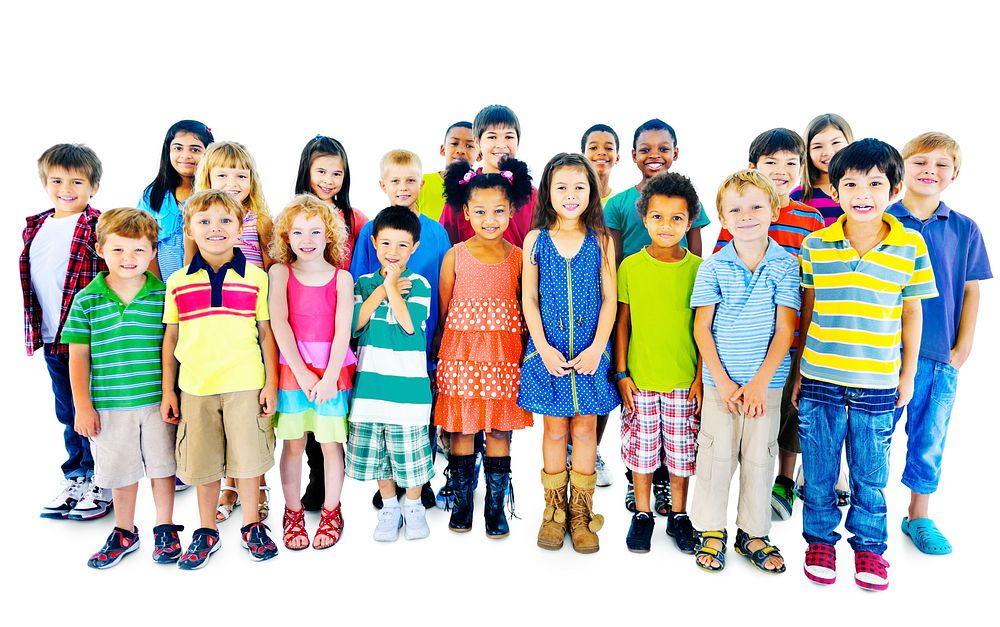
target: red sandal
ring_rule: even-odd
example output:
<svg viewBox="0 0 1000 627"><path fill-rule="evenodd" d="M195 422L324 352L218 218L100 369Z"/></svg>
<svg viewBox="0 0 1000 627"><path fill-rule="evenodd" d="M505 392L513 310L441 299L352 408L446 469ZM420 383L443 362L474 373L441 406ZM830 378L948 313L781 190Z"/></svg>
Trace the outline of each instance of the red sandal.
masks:
<svg viewBox="0 0 1000 627"><path fill-rule="evenodd" d="M303 550L309 546L309 538L305 529L304 508L300 508L298 511L290 510L287 506L284 508L283 525L283 542L287 549L292 550ZM299 538L304 538L307 542L302 546L292 546L290 542Z"/></svg>
<svg viewBox="0 0 1000 627"><path fill-rule="evenodd" d="M313 547L318 550L326 549L335 545L339 541L344 526L344 522L341 511L341 506L339 503L332 511L322 507L320 522L314 538ZM331 539L331 544L320 547L314 543L322 536Z"/></svg>

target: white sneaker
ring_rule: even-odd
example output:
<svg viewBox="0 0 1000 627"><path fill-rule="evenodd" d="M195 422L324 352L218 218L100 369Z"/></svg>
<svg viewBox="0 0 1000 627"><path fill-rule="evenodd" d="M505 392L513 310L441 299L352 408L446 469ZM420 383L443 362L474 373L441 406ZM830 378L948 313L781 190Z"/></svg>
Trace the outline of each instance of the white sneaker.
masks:
<svg viewBox="0 0 1000 627"><path fill-rule="evenodd" d="M64 479L61 484L59 493L47 504L43 508L39 517L53 519L64 519L73 509L82 496L89 485L83 477L79 477L74 479Z"/></svg>
<svg viewBox="0 0 1000 627"><path fill-rule="evenodd" d="M420 502L413 505L404 505L402 509L405 526L404 536L408 540L422 539L428 537L430 532L428 524L426 520L426 510Z"/></svg>
<svg viewBox="0 0 1000 627"><path fill-rule="evenodd" d="M398 539L399 531L403 524L403 518L399 507L383 507L377 514L378 523L373 535L374 540L380 542L393 542Z"/></svg>
<svg viewBox="0 0 1000 627"><path fill-rule="evenodd" d="M112 505L112 499L111 490L102 488L90 481L85 482L86 487L86 491L82 497L68 514L68 518L74 520L90 520L100 518L107 515Z"/></svg>
<svg viewBox="0 0 1000 627"><path fill-rule="evenodd" d="M596 486L603 487L611 486L613 483L613 475L610 470L608 470L601 456L598 450L595 463L596 481Z"/></svg>

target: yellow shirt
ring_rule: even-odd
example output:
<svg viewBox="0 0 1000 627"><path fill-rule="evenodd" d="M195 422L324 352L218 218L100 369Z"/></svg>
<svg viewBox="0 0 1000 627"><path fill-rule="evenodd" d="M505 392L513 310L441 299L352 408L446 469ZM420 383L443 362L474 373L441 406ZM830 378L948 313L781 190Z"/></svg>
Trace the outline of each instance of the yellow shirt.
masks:
<svg viewBox="0 0 1000 627"><path fill-rule="evenodd" d="M420 212L433 220L439 221L445 204L444 195L444 183L443 178L439 172L434 172L423 175L423 185L418 196L417 205Z"/></svg>

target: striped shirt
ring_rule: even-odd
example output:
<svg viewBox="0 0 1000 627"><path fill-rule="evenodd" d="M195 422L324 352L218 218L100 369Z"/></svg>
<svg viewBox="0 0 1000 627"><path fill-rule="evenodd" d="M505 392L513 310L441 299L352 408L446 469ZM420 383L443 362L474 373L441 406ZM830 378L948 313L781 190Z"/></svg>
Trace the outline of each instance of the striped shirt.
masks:
<svg viewBox="0 0 1000 627"><path fill-rule="evenodd" d="M718 354L726 373L733 382L741 386L749 382L761 367L771 343L776 325L776 305L798 310L800 306L798 262L771 238L764 257L753 273L739 257L732 242L701 264L696 277L690 304L692 308L716 305L712 329ZM767 386L772 389L782 389L790 367L790 356L786 355ZM708 368L703 362L703 379L705 384L716 387Z"/></svg>
<svg viewBox="0 0 1000 627"><path fill-rule="evenodd" d="M189 394L202 396L261 389L265 382L265 372L256 323L270 319L267 303L268 277L264 271L248 263L238 248L234 248L234 257L216 272L197 252L189 265L176 272L167 279L163 323L178 325L178 340L174 355L180 363L179 388Z"/></svg>
<svg viewBox="0 0 1000 627"><path fill-rule="evenodd" d="M125 304L106 282L107 272L99 273L90 284L76 295L61 335L61 341L66 344L86 344L90 346L90 393L94 408L100 410L129 409L159 404L161 399L161 349L164 332L162 320L165 291L165 285L147 270L145 283L129 304Z"/></svg>
<svg viewBox="0 0 1000 627"><path fill-rule="evenodd" d="M804 240L802 250L802 287L815 290L815 304L802 357L801 374L806 377L848 387L880 389L894 388L898 385L901 362L902 300L932 298L938 295L933 272L924 239L917 233L905 229L898 219L885 212L881 218L891 229L885 239L862 257L852 248L844 233L846 216Z"/></svg>
<svg viewBox="0 0 1000 627"><path fill-rule="evenodd" d="M415 332L409 335L399 325L387 300L382 300L365 326L353 333L359 339L359 350L350 416L350 422L375 422L387 424L419 426L428 424L432 401L428 376L425 334L431 301L431 287L426 278L407 269L401 276L412 281L411 291L403 296ZM380 273L362 275L355 284L355 327L362 304L385 280Z"/></svg>
<svg viewBox="0 0 1000 627"><path fill-rule="evenodd" d="M808 200L803 200L803 189L800 185L790 193L791 200L805 204L818 210L822 215L825 225L829 226L836 221L844 213L838 202L820 188L813 188L812 193L812 197Z"/></svg>

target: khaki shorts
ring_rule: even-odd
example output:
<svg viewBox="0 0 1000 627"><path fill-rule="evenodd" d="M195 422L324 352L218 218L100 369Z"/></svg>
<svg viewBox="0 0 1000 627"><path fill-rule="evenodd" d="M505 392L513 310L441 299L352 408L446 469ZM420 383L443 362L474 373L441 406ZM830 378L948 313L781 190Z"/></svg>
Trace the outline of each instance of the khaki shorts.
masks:
<svg viewBox="0 0 1000 627"><path fill-rule="evenodd" d="M162 421L158 404L139 408L115 410L98 410L101 426L99 434L90 438L95 467L94 482L105 489L122 488L136 483L145 476L151 478L163 478L172 477L176 470L174 450L177 426Z"/></svg>
<svg viewBox="0 0 1000 627"><path fill-rule="evenodd" d="M180 399L181 420L178 426L176 444L177 475L186 483L196 485L210 483L226 476L236 479L258 477L274 465L275 439L271 417L261 415L258 389L205 396L196 396L182 392Z"/></svg>

